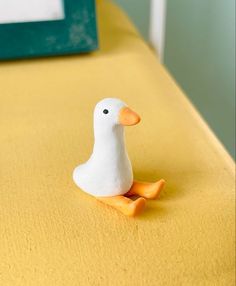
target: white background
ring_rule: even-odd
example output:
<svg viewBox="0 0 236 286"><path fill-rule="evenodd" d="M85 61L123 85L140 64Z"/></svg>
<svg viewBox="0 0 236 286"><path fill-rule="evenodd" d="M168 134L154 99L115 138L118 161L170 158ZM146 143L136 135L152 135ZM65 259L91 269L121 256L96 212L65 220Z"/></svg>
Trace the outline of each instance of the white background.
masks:
<svg viewBox="0 0 236 286"><path fill-rule="evenodd" d="M26 22L39 21L58 20L64 18L64 9L62 0L0 0L0 23L9 23Z"/></svg>

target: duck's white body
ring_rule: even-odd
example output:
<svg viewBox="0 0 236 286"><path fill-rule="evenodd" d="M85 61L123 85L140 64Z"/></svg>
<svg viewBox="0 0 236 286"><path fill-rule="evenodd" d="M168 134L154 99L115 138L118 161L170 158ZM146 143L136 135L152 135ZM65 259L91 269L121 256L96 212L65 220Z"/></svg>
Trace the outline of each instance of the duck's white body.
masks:
<svg viewBox="0 0 236 286"><path fill-rule="evenodd" d="M96 105L94 113L94 133L95 141L92 155L87 162L75 168L73 175L74 182L85 192L97 197L108 197L122 195L128 192L132 185L133 181L133 176L132 167L126 151L124 139L124 127L119 122L119 111L126 106L122 101L115 99L104 99ZM108 110L108 114L103 114L104 110Z"/></svg>

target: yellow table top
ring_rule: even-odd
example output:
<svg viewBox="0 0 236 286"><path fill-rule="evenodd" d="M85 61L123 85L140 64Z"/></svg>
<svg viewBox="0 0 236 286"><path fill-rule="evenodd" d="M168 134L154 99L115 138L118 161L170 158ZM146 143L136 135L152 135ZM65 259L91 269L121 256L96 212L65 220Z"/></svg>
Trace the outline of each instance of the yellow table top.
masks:
<svg viewBox="0 0 236 286"><path fill-rule="evenodd" d="M225 286L234 285L234 163L167 72L139 36L122 12L111 4L98 3L101 51L89 55L0 63L0 142L1 150L0 163L1 167L0 180L0 285L71 285L172 285L220 285ZM127 143L136 179L152 181L164 177L168 183L159 201L149 201L145 212L138 218L129 218L106 206L80 191L72 182L72 170L77 164L86 160L90 154L93 143L92 115L94 104L104 97L120 97L142 116L142 124L126 129Z"/></svg>

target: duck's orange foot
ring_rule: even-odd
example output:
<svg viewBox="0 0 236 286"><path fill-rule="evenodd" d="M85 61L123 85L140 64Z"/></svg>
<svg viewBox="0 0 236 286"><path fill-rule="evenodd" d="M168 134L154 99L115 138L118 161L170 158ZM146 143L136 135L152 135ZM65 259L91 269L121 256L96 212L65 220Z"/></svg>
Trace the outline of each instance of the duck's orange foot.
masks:
<svg viewBox="0 0 236 286"><path fill-rule="evenodd" d="M149 199L155 199L159 197L160 193L163 188L165 184L165 181L162 179L154 183L138 182L134 182L131 188L128 193L126 193L127 196L138 195L144 198Z"/></svg>
<svg viewBox="0 0 236 286"><path fill-rule="evenodd" d="M126 197L122 196L115 196L113 197L98 197L97 199L102 202L108 205L113 207L121 212L125 215L130 216L135 216L139 214L144 210L146 201L144 198L139 198L135 200L134 201Z"/></svg>

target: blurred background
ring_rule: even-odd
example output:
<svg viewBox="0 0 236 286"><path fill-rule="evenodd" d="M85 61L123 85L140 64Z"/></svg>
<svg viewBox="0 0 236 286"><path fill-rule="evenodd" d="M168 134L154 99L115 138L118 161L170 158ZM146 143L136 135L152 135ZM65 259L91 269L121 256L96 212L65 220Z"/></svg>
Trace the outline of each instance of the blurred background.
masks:
<svg viewBox="0 0 236 286"><path fill-rule="evenodd" d="M160 60L167 68L171 74L203 116L215 133L223 143L231 155L235 158L235 0L127 0L112 0L125 11L147 43L153 48ZM99 48L96 26L96 12L95 5L102 1L89 0L85 1L61 0L0 0L0 59L26 58L93 51ZM67 12L65 16L64 7Z"/></svg>
<svg viewBox="0 0 236 286"><path fill-rule="evenodd" d="M181 0L177 1L165 0L154 0L150 1L136 0L113 0L124 9L132 20L141 34L147 42L152 44L156 49L162 61L179 84L203 116L218 137L223 143L231 155L235 158L235 0ZM152 35L158 35L157 39ZM159 19L157 24L154 20Z"/></svg>

